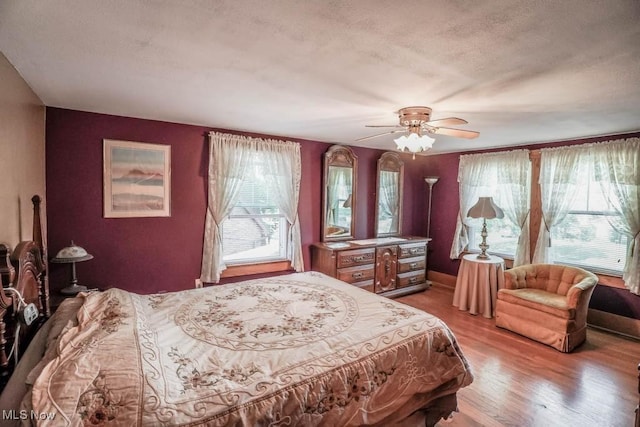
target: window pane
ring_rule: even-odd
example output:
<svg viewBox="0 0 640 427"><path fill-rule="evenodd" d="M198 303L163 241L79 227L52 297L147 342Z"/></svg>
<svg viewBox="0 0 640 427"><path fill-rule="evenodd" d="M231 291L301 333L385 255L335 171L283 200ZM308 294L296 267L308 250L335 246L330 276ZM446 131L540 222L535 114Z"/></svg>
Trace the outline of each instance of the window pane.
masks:
<svg viewBox="0 0 640 427"><path fill-rule="evenodd" d="M233 263L240 263L252 261L262 261L270 259L282 259L286 257L286 235L287 223L283 216L272 217L248 216L230 218L223 223L223 261Z"/></svg>
<svg viewBox="0 0 640 427"><path fill-rule="evenodd" d="M273 260L281 260L286 258L288 223L280 211L270 187L266 179L267 173L263 163L263 159L256 155L247 170L247 175L240 189L237 203L232 210L230 218L224 221L222 228L223 252L223 259L227 264L240 263L259 262Z"/></svg>
<svg viewBox="0 0 640 427"><path fill-rule="evenodd" d="M259 163L253 167L248 167L248 178L246 178L241 187L239 196L236 207L260 208L271 213L278 211L277 204L269 186L265 178L266 174Z"/></svg>
<svg viewBox="0 0 640 427"><path fill-rule="evenodd" d="M520 230L506 218L494 219L487 220L487 244L490 246L487 252L491 254L502 255L515 256ZM472 227L470 229L470 238L469 249L473 251L480 251L479 245L482 241L481 231L482 229L482 219L474 219Z"/></svg>
<svg viewBox="0 0 640 427"><path fill-rule="evenodd" d="M605 215L578 213L570 213L562 223L552 229L551 238L551 254L555 263L576 265L584 268L608 271L615 273L621 273L624 267L628 238L617 232L610 224Z"/></svg>

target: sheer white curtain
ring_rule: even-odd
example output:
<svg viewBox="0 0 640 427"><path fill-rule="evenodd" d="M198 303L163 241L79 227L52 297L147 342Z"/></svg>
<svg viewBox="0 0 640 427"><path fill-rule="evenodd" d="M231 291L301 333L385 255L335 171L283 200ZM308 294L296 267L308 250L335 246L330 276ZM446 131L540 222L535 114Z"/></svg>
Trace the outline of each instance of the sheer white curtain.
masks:
<svg viewBox="0 0 640 427"><path fill-rule="evenodd" d="M466 215L469 210L477 201L479 197L484 195L489 196L491 192L491 185L488 181L493 174L494 169L492 163L485 161L488 158L477 155L460 155L458 178L459 187L460 207L456 222L456 227L449 258L454 259L459 258L460 254L468 247L469 241L468 229L470 225L470 219Z"/></svg>
<svg viewBox="0 0 640 427"><path fill-rule="evenodd" d="M304 270L300 225L298 213L299 195L301 175L301 167L300 148L299 144L291 142L266 141L259 146L260 153L265 155L267 160L266 164L268 181L276 197L277 204L289 223L288 242L288 251L287 256L294 270L299 272Z"/></svg>
<svg viewBox="0 0 640 427"><path fill-rule="evenodd" d="M619 217L619 221L610 221L611 225L619 232L629 237L629 247L623 274L625 285L632 293L640 295L640 137L625 140L613 141L594 145L590 151L594 165L596 180L600 182L604 194L609 204Z"/></svg>
<svg viewBox="0 0 640 427"><path fill-rule="evenodd" d="M580 191L584 191L583 186L588 181L589 161L589 153L585 146L568 146L541 150L541 160L539 184L541 192L542 218L533 259L533 263L551 263L553 259L551 236L551 229L564 220L571 208L575 204Z"/></svg>
<svg viewBox="0 0 640 427"><path fill-rule="evenodd" d="M298 208L301 168L299 144L294 143L259 139L236 135L210 132L208 184L208 201L205 224L201 278L203 282L219 282L222 271L227 269L223 259L222 237L221 232L223 220L227 219L237 201L242 182L257 152L260 157L270 159L267 163L269 182L274 191L279 207L289 223L289 237L288 256L295 271L303 271L303 265Z"/></svg>
<svg viewBox="0 0 640 427"><path fill-rule="evenodd" d="M328 224L337 224L337 209L338 201L341 196L341 189L345 187L345 177L343 172L343 168L330 167L330 171L328 174L328 189L327 193L328 201L327 199L328 210L326 214L327 216L326 220Z"/></svg>
<svg viewBox="0 0 640 427"><path fill-rule="evenodd" d="M507 219L519 228L520 232L513 265L516 266L530 263L530 203L531 181L531 164L528 150L514 150L497 157L498 191L497 203L503 210Z"/></svg>
<svg viewBox="0 0 640 427"><path fill-rule="evenodd" d="M477 201L480 196L490 196L494 198L495 203L503 209L508 220L512 222L519 227L521 231L515 256L514 265L529 263L529 241L528 221L530 206L530 176L531 170L528 150L514 150L512 151L466 155L460 156L458 179L459 185L460 205L453 242L450 253L452 259L458 258L463 251L468 248L469 240L468 229L472 224L474 220L466 217L467 212Z"/></svg>
<svg viewBox="0 0 640 427"><path fill-rule="evenodd" d="M210 136L208 178L208 200L205 223L205 235L203 245L203 255L201 273L201 281L206 282L218 282L222 271L227 268L223 259L222 246L222 235L221 231L222 223L229 215L237 200L243 179L252 156L252 146L245 138L233 135L216 133L212 132Z"/></svg>
<svg viewBox="0 0 640 427"><path fill-rule="evenodd" d="M398 182L399 172L380 171L380 207L381 211L387 213L391 216L392 221L388 229L379 231L386 233L397 231L398 227L399 215L398 216L399 206Z"/></svg>

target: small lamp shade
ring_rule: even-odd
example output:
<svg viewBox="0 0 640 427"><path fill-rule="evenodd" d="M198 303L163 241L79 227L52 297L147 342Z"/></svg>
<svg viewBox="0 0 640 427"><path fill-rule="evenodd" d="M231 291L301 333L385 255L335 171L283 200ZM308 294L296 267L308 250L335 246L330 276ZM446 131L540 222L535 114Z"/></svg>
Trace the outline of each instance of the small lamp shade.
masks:
<svg viewBox="0 0 640 427"><path fill-rule="evenodd" d="M426 183L431 187L436 183L438 182L439 178L440 177L434 176L424 177Z"/></svg>
<svg viewBox="0 0 640 427"><path fill-rule="evenodd" d="M53 263L71 264L71 270L70 285L59 291L64 295L74 295L80 292L87 291L87 287L78 284L78 280L76 274L76 270L75 263L93 259L93 256L87 252L84 248L76 245L72 241L70 246L61 249L51 261Z"/></svg>
<svg viewBox="0 0 640 427"><path fill-rule="evenodd" d="M72 241L70 246L64 248L60 250L57 255L50 261L56 263L66 263L79 262L89 260L93 258L85 249L79 246L75 245Z"/></svg>
<svg viewBox="0 0 640 427"><path fill-rule="evenodd" d="M492 197L480 197L478 201L474 206L470 208L467 214L467 217L476 218L494 219L495 218L504 218L504 211L493 202Z"/></svg>

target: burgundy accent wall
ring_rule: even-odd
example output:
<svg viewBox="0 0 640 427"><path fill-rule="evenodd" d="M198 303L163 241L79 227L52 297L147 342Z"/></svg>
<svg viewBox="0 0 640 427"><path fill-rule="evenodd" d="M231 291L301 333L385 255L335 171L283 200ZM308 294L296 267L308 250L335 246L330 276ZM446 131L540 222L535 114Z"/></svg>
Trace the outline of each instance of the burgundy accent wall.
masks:
<svg viewBox="0 0 640 427"><path fill-rule="evenodd" d="M48 107L46 113L46 157L48 249L51 257L73 240L94 255L94 259L76 265L81 284L99 288L119 287L139 294L192 288L200 270L207 192L208 134L213 128L75 111ZM102 139L115 139L171 145L172 155L172 215L168 218L106 219L102 213ZM428 186L424 181L425 176L439 176L440 180L434 185L428 263L431 270L453 275L457 274L460 261L449 258L459 202L457 177L460 152L429 156L401 156L405 164L403 234L426 236L428 196ZM310 245L321 238L322 156L331 144L321 142L298 140L301 144L302 177L299 207L303 248L306 269L310 269ZM355 238L373 237L374 230L377 159L384 151L352 147L358 158L358 178ZM601 287L596 288L590 307L640 320L640 298L625 290ZM68 284L70 266L50 263L51 291L55 292ZM552 146L581 144L628 137L639 137L640 133L526 146L521 148L537 149ZM230 282L250 278L243 277L225 280Z"/></svg>
<svg viewBox="0 0 640 427"><path fill-rule="evenodd" d="M213 128L75 111L48 107L46 114L46 166L48 221L48 246L51 257L72 240L93 254L95 259L77 264L79 282L90 287L108 288L117 287L139 293L182 290L194 287L194 281L200 274L205 212L207 199L208 133ZM171 218L103 218L103 150L103 138L171 145ZM322 168L323 155L331 144L320 142L297 140L301 145L302 172L299 211L305 266L310 269L310 245L321 238ZM352 147L358 158L358 178L355 238L373 237L377 160L384 151ZM423 167L419 160L413 161L410 156L402 156L405 163L405 179L403 232L421 235L424 214ZM69 265L51 264L50 289L55 292L69 284ZM234 282L248 277L226 280Z"/></svg>
<svg viewBox="0 0 640 427"><path fill-rule="evenodd" d="M424 159L426 175L440 176L439 182L434 185L433 192L431 226L431 235L432 239L428 261L430 270L452 275L457 275L460 260L450 260L449 255L454 235L459 206L459 190L457 178L460 155L483 152L502 151L510 149L538 149L559 146L565 146L607 141L617 139L640 137L640 132L626 134L548 143L461 153L453 153L428 156ZM596 309L640 320L640 297L622 289L600 286L594 292L591 300L590 307Z"/></svg>

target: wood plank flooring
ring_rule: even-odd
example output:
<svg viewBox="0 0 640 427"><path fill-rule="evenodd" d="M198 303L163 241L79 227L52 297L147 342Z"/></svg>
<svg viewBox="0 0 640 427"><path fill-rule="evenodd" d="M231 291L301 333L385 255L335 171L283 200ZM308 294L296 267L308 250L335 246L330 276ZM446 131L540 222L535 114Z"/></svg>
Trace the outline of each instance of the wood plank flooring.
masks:
<svg viewBox="0 0 640 427"><path fill-rule="evenodd" d="M571 353L565 354L546 346L495 326L495 320L471 315L452 306L453 289L435 283L429 290L396 299L401 302L424 310L442 319L454 333L472 369L475 382L458 392L459 412L454 414L453 418L439 423L443 427L468 426L541 426L548 427L633 426L635 408L638 403L638 376L637 366L640 361L640 341L592 328L588 329L586 342Z"/></svg>

